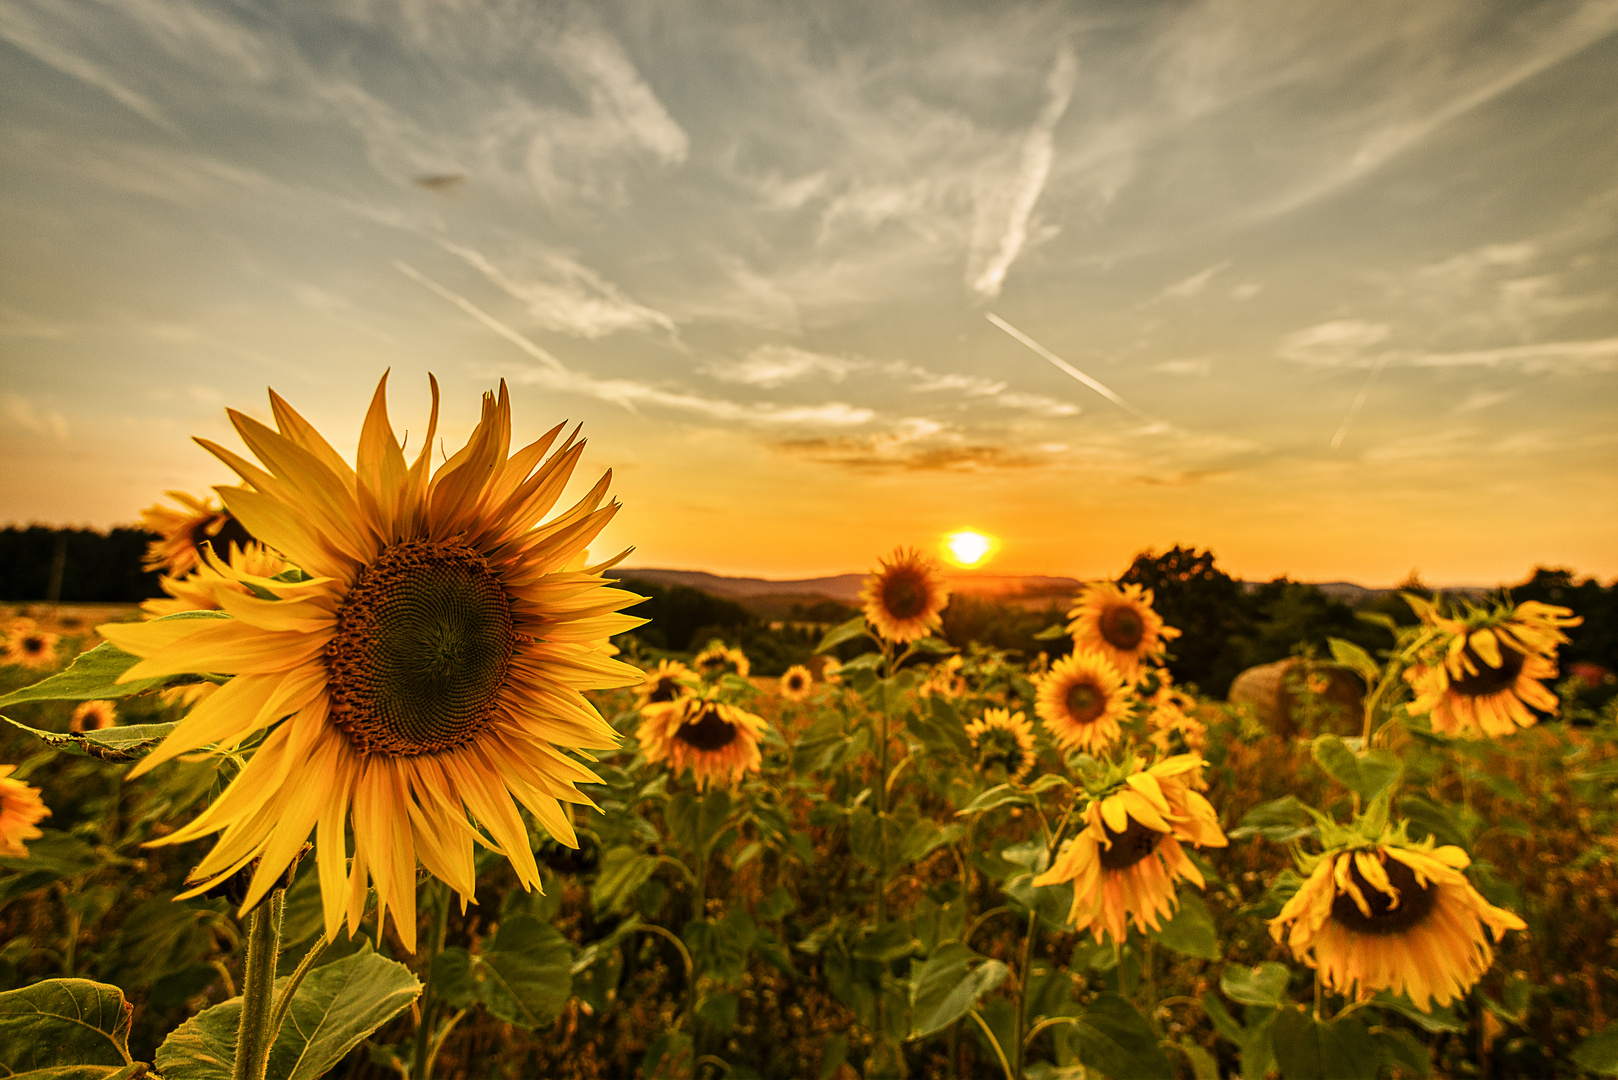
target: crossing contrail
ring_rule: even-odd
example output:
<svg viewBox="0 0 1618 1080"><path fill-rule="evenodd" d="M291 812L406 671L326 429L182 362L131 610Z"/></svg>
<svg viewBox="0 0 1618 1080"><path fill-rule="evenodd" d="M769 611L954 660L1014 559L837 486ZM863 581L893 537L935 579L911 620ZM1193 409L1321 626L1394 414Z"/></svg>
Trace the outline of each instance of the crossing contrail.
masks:
<svg viewBox="0 0 1618 1080"><path fill-rule="evenodd" d="M1351 406L1341 425L1331 441L1330 447L1334 450L1338 449L1345 437L1352 422L1365 402L1372 386L1388 361L1390 355L1385 353L1375 364Z"/></svg>
<svg viewBox="0 0 1618 1080"><path fill-rule="evenodd" d="M1106 386L1074 367L1004 320L994 313L986 313L987 320L1025 345L1061 370L1128 412L1149 423L1157 422L1127 402Z"/></svg>

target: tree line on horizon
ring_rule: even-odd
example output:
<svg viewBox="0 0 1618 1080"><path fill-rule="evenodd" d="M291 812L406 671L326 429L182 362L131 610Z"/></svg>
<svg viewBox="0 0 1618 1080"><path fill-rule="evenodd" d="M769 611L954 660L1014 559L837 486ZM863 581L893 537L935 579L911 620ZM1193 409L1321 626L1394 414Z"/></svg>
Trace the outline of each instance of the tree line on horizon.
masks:
<svg viewBox="0 0 1618 1080"><path fill-rule="evenodd" d="M1141 551L1118 580L1152 589L1159 614L1185 634L1174 645L1170 668L1177 680L1221 698L1242 669L1292 656L1300 645L1326 655L1326 638L1340 637L1372 650L1385 646L1386 633L1356 613L1381 612L1406 625L1415 618L1397 593L1368 596L1353 606L1311 584L1279 578L1263 583L1245 583L1219 569L1212 551L1176 546L1165 552ZM716 638L746 650L758 675L778 675L812 655L821 627L850 619L858 609L840 601L807 597L780 618L766 618L743 603L683 585L661 585L623 571L621 584L649 598L628 611L652 621L630 634L634 648L691 653ZM135 526L103 530L32 525L0 528L0 601L17 603L45 601L131 603L161 595L157 573L144 570L141 561L154 534ZM1514 602L1534 600L1571 607L1585 622L1572 630L1559 658L1564 668L1580 662L1618 669L1618 579L1608 586L1565 568L1536 567L1524 581L1507 589ZM958 649L978 645L1031 657L1042 652L1052 662L1071 648L1066 634L1049 639L1041 634L1066 620L1066 603L1054 601L1040 611L976 594L958 593L943 613L945 639ZM1412 576L1400 589L1431 597L1433 591Z"/></svg>

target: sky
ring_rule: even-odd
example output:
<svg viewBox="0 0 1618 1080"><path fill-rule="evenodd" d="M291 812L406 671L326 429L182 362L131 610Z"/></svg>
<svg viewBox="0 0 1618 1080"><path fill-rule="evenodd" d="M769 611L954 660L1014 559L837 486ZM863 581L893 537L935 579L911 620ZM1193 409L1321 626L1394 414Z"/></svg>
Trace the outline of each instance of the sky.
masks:
<svg viewBox="0 0 1618 1080"><path fill-rule="evenodd" d="M591 440L574 492L610 468L622 509L596 553L634 545L629 564L787 578L865 570L900 543L932 550L948 531L974 527L999 539L996 571L1110 577L1142 550L1194 545L1241 578L1487 584L1520 580L1538 563L1618 578L1618 2L1585 2L832 3L238 2L190 0L0 0L0 523L126 524L170 488L199 492L233 477L189 437L236 445L225 406L267 419L272 386L350 454L373 389L386 370L396 429L424 429L430 371L442 382L447 449L471 431L481 392L507 380L519 440L569 419Z"/></svg>

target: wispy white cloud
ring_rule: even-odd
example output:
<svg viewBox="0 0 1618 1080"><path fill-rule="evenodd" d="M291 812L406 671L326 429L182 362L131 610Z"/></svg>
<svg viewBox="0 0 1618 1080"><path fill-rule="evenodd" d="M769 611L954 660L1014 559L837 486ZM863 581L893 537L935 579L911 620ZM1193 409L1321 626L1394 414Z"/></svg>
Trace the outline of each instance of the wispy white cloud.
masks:
<svg viewBox="0 0 1618 1080"><path fill-rule="evenodd" d="M1152 365L1152 370L1174 375L1193 376L1207 378L1212 372L1212 361L1204 356L1203 358L1183 358L1159 362Z"/></svg>
<svg viewBox="0 0 1618 1080"><path fill-rule="evenodd" d="M668 315L640 303L625 295L618 287L578 261L556 252L539 252L534 258L545 277L529 276L520 277L500 267L482 253L464 245L444 241L443 247L467 262L509 295L522 302L529 315L541 328L594 340L619 331L659 328L674 333L675 323Z"/></svg>
<svg viewBox="0 0 1618 1080"><path fill-rule="evenodd" d="M1527 373L1550 372L1569 373L1618 371L1618 337L1592 340L1548 342L1518 346L1451 352L1430 352L1410 354L1403 362L1416 367L1480 367L1489 368L1512 367Z"/></svg>
<svg viewBox="0 0 1618 1080"><path fill-rule="evenodd" d="M1461 415L1493 407L1507 401L1517 395L1515 390L1493 390L1478 388L1471 391L1465 399L1455 405L1452 412Z"/></svg>
<svg viewBox="0 0 1618 1080"><path fill-rule="evenodd" d="M1393 327L1385 323L1374 323L1359 319L1338 319L1315 325L1292 333L1283 338L1277 350L1279 356L1290 361L1323 366L1360 366L1367 363L1366 353L1369 348L1387 340Z"/></svg>
<svg viewBox="0 0 1618 1080"><path fill-rule="evenodd" d="M132 112L153 124L171 132L178 132L178 126L146 95L134 89L105 66L85 56L75 38L93 22L88 12L77 12L71 5L59 3L42 3L34 5L9 5L4 20L0 20L0 37L47 65L104 93Z"/></svg>
<svg viewBox="0 0 1618 1080"><path fill-rule="evenodd" d="M1049 176L1055 152L1054 131L1070 103L1076 83L1077 65L1074 55L1065 49L1059 56L1047 80L1047 103L1023 138L1016 173L1004 187L985 187L978 195L972 250L968 266L968 283L973 290L986 297L998 297L1008 271L1028 241L1030 217Z"/></svg>
<svg viewBox="0 0 1618 1080"><path fill-rule="evenodd" d="M0 416L7 425L33 434L50 435L60 442L66 442L68 435L68 424L62 413L16 393L7 392L0 395Z"/></svg>
<svg viewBox="0 0 1618 1080"><path fill-rule="evenodd" d="M1229 260L1224 260L1165 287L1158 295L1156 299L1160 301L1175 299L1187 299L1202 295L1215 276L1228 269L1233 263Z"/></svg>
<svg viewBox="0 0 1618 1080"><path fill-rule="evenodd" d="M757 347L741 360L733 362L712 361L702 367L702 371L721 381L769 389L815 376L823 376L834 382L840 382L851 372L868 366L865 362L821 354L790 346L770 344Z"/></svg>

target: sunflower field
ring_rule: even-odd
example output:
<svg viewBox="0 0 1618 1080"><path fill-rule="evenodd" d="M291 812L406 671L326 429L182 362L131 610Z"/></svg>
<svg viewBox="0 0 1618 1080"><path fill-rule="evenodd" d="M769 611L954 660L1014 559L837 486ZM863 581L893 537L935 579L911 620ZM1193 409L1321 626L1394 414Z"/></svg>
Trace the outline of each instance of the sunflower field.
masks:
<svg viewBox="0 0 1618 1080"><path fill-rule="evenodd" d="M747 653L719 639L692 653L651 649L636 635L638 602L588 550L617 509L604 476L576 504L557 510L584 445L563 428L513 450L509 395L491 392L464 447L432 467L436 410L418 457L406 460L379 386L352 463L273 393L274 428L230 413L254 461L203 441L242 481L147 512L165 597L140 605L9 612L0 710L0 1075L41 1080L455 1078L1188 1078L1565 1077L1618 1074L1618 713L1584 706L1556 666L1573 612L1541 601L1479 603L1406 593L1411 620L1371 614L1381 647L1331 640L1331 662L1303 660L1292 679L1294 731L1176 684L1167 660L1190 643L1138 584L1090 583L1042 638L1072 640L1065 657L948 645L939 634L949 591L937 565L906 547L876 561L857 617L818 629L815 657L775 678L754 675ZM1352 709L1327 693L1327 667L1354 681Z"/></svg>

